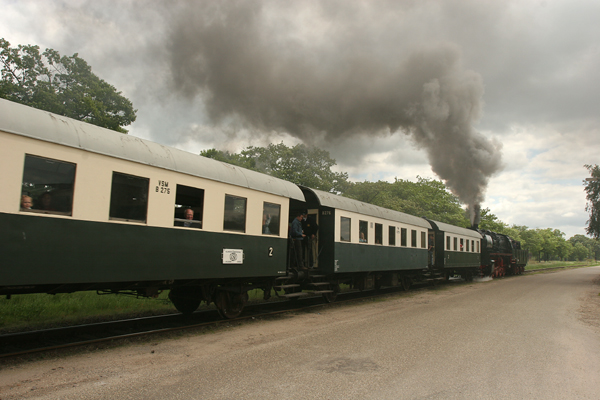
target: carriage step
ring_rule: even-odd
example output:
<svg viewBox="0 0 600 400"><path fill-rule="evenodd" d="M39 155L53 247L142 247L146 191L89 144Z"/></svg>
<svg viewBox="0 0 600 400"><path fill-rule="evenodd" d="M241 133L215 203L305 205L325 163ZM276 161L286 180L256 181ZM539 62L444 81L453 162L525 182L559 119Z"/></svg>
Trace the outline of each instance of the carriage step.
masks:
<svg viewBox="0 0 600 400"><path fill-rule="evenodd" d="M323 278L327 276L325 275L318 275L310 274L310 277L313 278Z"/></svg>
<svg viewBox="0 0 600 400"><path fill-rule="evenodd" d="M334 291L332 290L322 290L320 291L313 291L312 294L321 294L334 293Z"/></svg>
<svg viewBox="0 0 600 400"><path fill-rule="evenodd" d="M292 293L279 295L279 297L288 298L294 298L307 296L313 293L303 292L295 292L297 293Z"/></svg>
<svg viewBox="0 0 600 400"><path fill-rule="evenodd" d="M282 285L274 286L275 289L279 290L283 289L290 288L300 287L300 284L288 284L286 285Z"/></svg>
<svg viewBox="0 0 600 400"><path fill-rule="evenodd" d="M331 284L328 282L311 282L310 285L315 286L328 286Z"/></svg>
<svg viewBox="0 0 600 400"><path fill-rule="evenodd" d="M282 277L278 277L274 280L278 281L291 279L289 278L291 277L286 276L280 276Z"/></svg>

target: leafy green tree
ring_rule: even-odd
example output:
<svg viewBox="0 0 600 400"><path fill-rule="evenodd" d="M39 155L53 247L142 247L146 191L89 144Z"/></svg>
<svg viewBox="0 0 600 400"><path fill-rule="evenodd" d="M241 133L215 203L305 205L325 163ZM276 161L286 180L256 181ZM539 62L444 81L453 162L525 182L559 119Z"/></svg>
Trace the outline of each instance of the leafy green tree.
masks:
<svg viewBox="0 0 600 400"><path fill-rule="evenodd" d="M510 234L508 227L508 225L501 221L497 216L492 213L489 208L485 208L480 210L481 217L479 225L480 228L503 234Z"/></svg>
<svg viewBox="0 0 600 400"><path fill-rule="evenodd" d="M464 227L468 227L470 223L466 217L457 197L450 193L441 181L417 177L417 182L396 179L393 183L383 181L375 182L366 182L356 183L349 188L345 195L358 200L409 214Z"/></svg>
<svg viewBox="0 0 600 400"><path fill-rule="evenodd" d="M77 53L72 56L61 56L56 50L48 49L41 53L38 45L21 45L11 47L9 42L2 38L0 42L0 58L1 68L0 97L12 101L55 113L127 134L124 128L135 121L136 113L131 102L112 86L94 74L90 66Z"/></svg>
<svg viewBox="0 0 600 400"><path fill-rule="evenodd" d="M590 173L591 177L584 182L587 201L585 210L589 213L589 219L587 222L588 225L586 229L587 233L596 239L600 239L600 167L597 165L586 165L585 166Z"/></svg>
<svg viewBox="0 0 600 400"><path fill-rule="evenodd" d="M574 260L582 261L588 258L590 253L588 248L586 247L581 243L574 243L576 244L571 247L573 248L571 256Z"/></svg>
<svg viewBox="0 0 600 400"><path fill-rule="evenodd" d="M336 160L331 158L329 152L315 147L308 147L302 144L289 147L282 143L277 144L271 144L266 147L255 147L251 146L243 150L238 155L213 149L202 151L201 155L264 173L301 185L328 192L341 193L345 191L349 185L347 172L341 173L331 170L336 164Z"/></svg>

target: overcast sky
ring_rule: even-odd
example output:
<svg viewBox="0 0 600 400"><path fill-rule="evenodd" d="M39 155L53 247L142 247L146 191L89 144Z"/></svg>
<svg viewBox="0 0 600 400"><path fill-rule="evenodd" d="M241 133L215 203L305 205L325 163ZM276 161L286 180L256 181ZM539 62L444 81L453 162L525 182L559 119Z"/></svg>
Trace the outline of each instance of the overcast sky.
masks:
<svg viewBox="0 0 600 400"><path fill-rule="evenodd" d="M584 233L587 218L582 180L589 174L583 165L600 163L600 1L536 1L427 0L233 1L50 1L0 0L0 35L13 45L34 44L70 55L77 53L91 65L95 73L124 93L138 110L136 123L129 127L130 134L196 153L207 148L237 151L249 145L262 146L283 141L287 144L305 143L326 148L353 180L416 180L417 176L441 179L467 204L480 202L506 223L538 228L559 228L567 237Z"/></svg>

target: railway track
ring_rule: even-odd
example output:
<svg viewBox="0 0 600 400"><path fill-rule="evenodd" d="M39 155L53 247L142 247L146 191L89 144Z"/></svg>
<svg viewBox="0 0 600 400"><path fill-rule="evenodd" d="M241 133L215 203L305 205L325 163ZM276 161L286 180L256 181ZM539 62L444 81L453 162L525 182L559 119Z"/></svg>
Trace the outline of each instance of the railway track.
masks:
<svg viewBox="0 0 600 400"><path fill-rule="evenodd" d="M245 309L243 316L233 319L223 320L215 309L200 310L189 316L175 314L146 317L56 328L0 335L0 358L8 358L37 353L51 352L63 349L107 343L150 335L165 334L182 330L215 326L220 324L271 316L281 313L305 310L312 308L329 306L359 299L368 299L387 295L402 291L399 287L381 289L377 291L353 291L343 292L339 294L335 303L328 304L324 302L321 296L308 297L294 302L286 301L275 301L263 303L249 304ZM525 273L561 269L565 267L555 267L525 271ZM427 283L416 283L413 288L423 290L431 286ZM450 280L457 283L462 279Z"/></svg>

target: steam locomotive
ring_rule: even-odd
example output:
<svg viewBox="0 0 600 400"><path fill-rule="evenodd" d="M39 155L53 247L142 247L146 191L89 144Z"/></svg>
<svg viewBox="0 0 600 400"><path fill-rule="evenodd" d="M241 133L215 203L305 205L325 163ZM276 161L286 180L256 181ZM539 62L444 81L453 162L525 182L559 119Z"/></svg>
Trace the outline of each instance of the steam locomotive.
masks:
<svg viewBox="0 0 600 400"><path fill-rule="evenodd" d="M201 302L214 303L223 316L230 319L241 314L250 290L262 289L266 300L273 294L291 299L320 293L326 301L334 301L342 283L361 290L386 286L402 286L407 289L416 281L444 279L457 274L468 280L479 275L499 276L522 273L528 254L511 238L493 232L459 227L398 212L310 188L60 116L0 99L0 184L3 189L0 202L0 295L89 291L131 294L150 297L169 289L169 297L179 312L192 313ZM289 223L302 208L320 227L307 249L312 252L312 265L298 265L289 261L296 256L288 235Z"/></svg>

